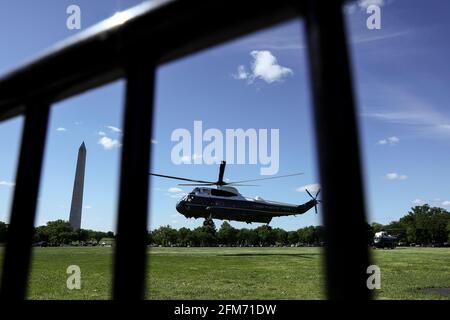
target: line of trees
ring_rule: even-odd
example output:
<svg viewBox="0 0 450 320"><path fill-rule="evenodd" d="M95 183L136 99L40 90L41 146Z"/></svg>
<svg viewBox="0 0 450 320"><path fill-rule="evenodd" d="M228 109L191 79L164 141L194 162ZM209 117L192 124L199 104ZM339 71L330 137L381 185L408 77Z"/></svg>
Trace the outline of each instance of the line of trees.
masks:
<svg viewBox="0 0 450 320"><path fill-rule="evenodd" d="M431 207L426 204L425 205L413 207L407 214L397 221L394 221L386 225L384 225L377 223L372 223L369 227L369 233L372 239L375 232L385 231L397 237L398 242L405 245L435 245L439 246L450 241L450 212L442 208L436 207Z"/></svg>
<svg viewBox="0 0 450 320"><path fill-rule="evenodd" d="M264 225L253 229L244 228L240 229L233 228L226 220L217 231L214 225L201 226L192 230L184 227L179 229L175 229L169 226L163 226L148 232L148 245L159 246L216 246L220 245L229 246L290 246L294 245L317 246L323 245L325 240L325 232L323 226L309 226L293 231L288 231L278 228L270 228ZM367 240L370 245L375 233L383 230L397 237L397 242L406 245L434 245L439 246L450 241L450 213L444 209L427 205L413 207L403 218L385 225L374 223L367 225ZM103 238L114 238L114 233L82 229L74 231L66 220L49 221L45 226L40 226L35 229L34 242L54 246L77 244L88 242L94 244L99 242ZM4 222L0 222L0 243L6 242L7 226Z"/></svg>
<svg viewBox="0 0 450 320"><path fill-rule="evenodd" d="M74 230L68 221L60 220L50 221L45 225L35 228L34 232L33 243L48 246L56 246L87 243L94 244L98 244L102 238L114 238L114 232L105 232L86 229ZM0 243L5 243L7 238L8 225L0 221Z"/></svg>
<svg viewBox="0 0 450 320"><path fill-rule="evenodd" d="M253 229L244 228L240 229L233 228L226 220L217 231L214 226L209 225L196 228L192 230L184 227L177 230L167 225L149 232L148 237L148 244L159 246L215 246L219 245L230 246L267 246L306 245L323 245L324 241L324 231L322 226L311 226L299 229L296 231L288 231L278 228L273 229L264 225Z"/></svg>
<svg viewBox="0 0 450 320"><path fill-rule="evenodd" d="M114 238L114 233L110 231L108 232L97 231L86 229L74 230L68 221L60 220L50 221L45 225L35 228L34 237L34 243L44 243L49 246L55 246L84 243L97 244L103 238Z"/></svg>

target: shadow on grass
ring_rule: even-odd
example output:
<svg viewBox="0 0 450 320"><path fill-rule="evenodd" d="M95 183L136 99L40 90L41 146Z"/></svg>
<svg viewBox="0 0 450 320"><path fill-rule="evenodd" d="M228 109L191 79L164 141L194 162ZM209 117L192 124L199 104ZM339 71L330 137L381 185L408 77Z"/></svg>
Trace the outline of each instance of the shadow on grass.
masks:
<svg viewBox="0 0 450 320"><path fill-rule="evenodd" d="M424 293L437 294L446 295L450 296L450 288L423 288L418 290Z"/></svg>
<svg viewBox="0 0 450 320"><path fill-rule="evenodd" d="M294 257L311 258L311 256L319 256L323 254L319 253L306 253L300 254L278 253L236 253L230 254L232 253L228 254L217 254L217 256L289 256Z"/></svg>

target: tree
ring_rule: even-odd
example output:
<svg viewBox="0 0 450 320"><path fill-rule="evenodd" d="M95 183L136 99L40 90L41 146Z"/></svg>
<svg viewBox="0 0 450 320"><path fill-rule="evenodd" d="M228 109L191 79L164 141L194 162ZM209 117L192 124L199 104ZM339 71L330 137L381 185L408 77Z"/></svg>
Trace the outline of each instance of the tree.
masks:
<svg viewBox="0 0 450 320"><path fill-rule="evenodd" d="M202 226L197 228L193 230L193 237L196 244L196 245L203 246L211 246L215 245L217 241L216 236L216 232L214 227L210 225L205 225L207 226Z"/></svg>
<svg viewBox="0 0 450 320"><path fill-rule="evenodd" d="M192 232L190 229L183 227L178 230L177 237L177 241L179 245L184 246L192 245Z"/></svg>
<svg viewBox="0 0 450 320"><path fill-rule="evenodd" d="M421 206L416 206L411 209L406 216L402 217L399 221L406 231L406 238L407 242L420 244L424 245L429 244L440 244L446 241L448 234L446 230L447 225L450 220L450 213L442 208L432 207L426 204Z"/></svg>
<svg viewBox="0 0 450 320"><path fill-rule="evenodd" d="M169 226L169 225L165 226L162 226L152 232L152 238L155 244L161 245L164 246L169 246L175 244L176 244L177 238L177 231Z"/></svg>
<svg viewBox="0 0 450 320"><path fill-rule="evenodd" d="M236 244L237 240L237 232L239 231L232 227L227 221L223 222L218 232L217 233L217 240L218 240L220 244L231 245L232 245Z"/></svg>
<svg viewBox="0 0 450 320"><path fill-rule="evenodd" d="M317 244L322 245L325 243L325 228L322 226L316 226L315 229L315 240Z"/></svg>
<svg viewBox="0 0 450 320"><path fill-rule="evenodd" d="M373 223L372 225L368 224L366 224L367 236L367 243L368 245L372 245L375 234Z"/></svg>
<svg viewBox="0 0 450 320"><path fill-rule="evenodd" d="M431 208L431 215L429 225L429 231L431 238L431 244L442 244L447 241L448 237L447 226L450 220L450 214L445 210L441 208Z"/></svg>
<svg viewBox="0 0 450 320"><path fill-rule="evenodd" d="M406 243L408 242L407 235L407 225L403 222L397 221L393 221L387 225L382 229L392 235L396 236L397 238L397 242L401 242Z"/></svg>
<svg viewBox="0 0 450 320"><path fill-rule="evenodd" d="M44 226L36 227L34 240L39 242L42 241L47 242L51 246L58 246L62 244L69 244L74 241L78 240L78 232L74 231L69 222L61 220L54 221L50 221Z"/></svg>
<svg viewBox="0 0 450 320"><path fill-rule="evenodd" d="M309 227L302 228L297 231L299 235L299 242L304 243L310 245L314 243L315 241L315 231L314 226L307 226Z"/></svg>
<svg viewBox="0 0 450 320"><path fill-rule="evenodd" d="M149 229L147 232L147 245L149 245L153 243L153 240L152 233Z"/></svg>
<svg viewBox="0 0 450 320"><path fill-rule="evenodd" d="M2 243L6 242L7 232L7 227L6 223L0 221L0 243Z"/></svg>
<svg viewBox="0 0 450 320"><path fill-rule="evenodd" d="M275 244L275 235L269 227L265 225L264 225L255 229L255 231L258 237L258 241L260 246L266 246Z"/></svg>
<svg viewBox="0 0 450 320"><path fill-rule="evenodd" d="M245 246L251 246L258 245L259 241L257 232L256 231L252 229L252 230L245 228L238 230L236 236L238 245Z"/></svg>
<svg viewBox="0 0 450 320"><path fill-rule="evenodd" d="M373 222L371 225L371 227L374 233L381 232L379 231L385 230L383 225L379 223Z"/></svg>
<svg viewBox="0 0 450 320"><path fill-rule="evenodd" d="M294 231L289 231L287 234L287 239L288 243L292 245L292 244L296 244L300 241L299 240L298 232Z"/></svg>
<svg viewBox="0 0 450 320"><path fill-rule="evenodd" d="M287 233L285 230L278 228L276 228L271 231L271 232L274 239L276 245L282 246L286 244L287 244Z"/></svg>
<svg viewBox="0 0 450 320"><path fill-rule="evenodd" d="M448 236L448 241L450 241L450 220L447 225L447 229L446 227L447 230Z"/></svg>

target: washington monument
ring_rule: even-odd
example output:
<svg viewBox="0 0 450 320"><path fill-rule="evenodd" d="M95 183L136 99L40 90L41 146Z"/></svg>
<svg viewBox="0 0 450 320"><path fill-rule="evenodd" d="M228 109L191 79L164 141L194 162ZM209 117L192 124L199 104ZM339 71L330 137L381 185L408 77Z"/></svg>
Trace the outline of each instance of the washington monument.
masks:
<svg viewBox="0 0 450 320"><path fill-rule="evenodd" d="M76 169L73 191L69 221L71 226L75 230L79 230L81 226L82 205L83 199L84 177L85 171L86 153L86 149L84 141L79 148Z"/></svg>

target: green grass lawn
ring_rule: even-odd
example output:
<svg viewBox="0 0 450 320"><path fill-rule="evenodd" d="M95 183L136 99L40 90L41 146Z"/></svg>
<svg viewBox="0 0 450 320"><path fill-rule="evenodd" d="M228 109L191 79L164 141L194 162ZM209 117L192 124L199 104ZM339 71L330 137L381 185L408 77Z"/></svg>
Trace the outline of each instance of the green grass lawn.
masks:
<svg viewBox="0 0 450 320"><path fill-rule="evenodd" d="M322 263L323 256L320 248L153 248L149 250L150 266L147 282L148 299L324 299ZM35 248L29 292L29 299L106 299L110 297L112 267L112 248L77 248ZM394 250L374 250L374 262L380 266L382 275L381 290L376 290L377 299L450 299L450 296L435 294L423 293L418 289L433 287L450 287L450 248L398 248ZM68 290L66 286L67 275L66 268L70 265L78 265L81 269L81 290Z"/></svg>

